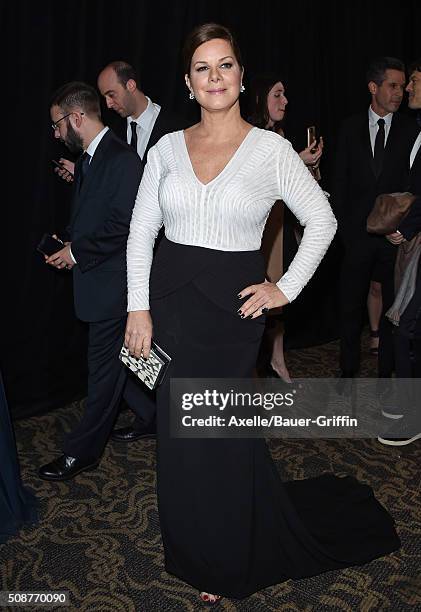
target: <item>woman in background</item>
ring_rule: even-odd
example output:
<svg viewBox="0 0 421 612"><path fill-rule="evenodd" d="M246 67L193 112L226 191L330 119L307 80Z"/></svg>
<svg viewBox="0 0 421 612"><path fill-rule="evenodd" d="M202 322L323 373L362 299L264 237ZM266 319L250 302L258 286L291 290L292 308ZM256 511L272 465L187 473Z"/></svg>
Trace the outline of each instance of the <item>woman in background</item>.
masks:
<svg viewBox="0 0 421 612"><path fill-rule="evenodd" d="M276 74L269 74L256 77L252 82L250 98L250 123L260 128L273 131L281 136L285 136L283 128L286 108L288 101L285 94L285 80ZM282 277L284 270L284 228L285 224L284 205L282 201L277 201L271 211L266 224L262 240L262 251L265 258L267 278L272 282L277 282ZM270 362L269 373L279 377L287 383L291 382L290 376L285 361L283 344L284 326L282 315L279 311L273 311L267 322L267 332L270 339ZM321 137L319 143L315 141L299 153L300 157L308 167L315 178L320 177L318 169L323 149L323 140ZM297 231L297 240L301 237ZM292 230L296 223L292 222Z"/></svg>

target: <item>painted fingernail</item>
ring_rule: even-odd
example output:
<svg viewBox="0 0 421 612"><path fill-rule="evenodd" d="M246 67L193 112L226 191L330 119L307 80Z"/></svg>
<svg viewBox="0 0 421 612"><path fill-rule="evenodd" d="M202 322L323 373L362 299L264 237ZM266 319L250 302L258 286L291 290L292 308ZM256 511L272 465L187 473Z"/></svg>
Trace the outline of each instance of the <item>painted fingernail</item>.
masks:
<svg viewBox="0 0 421 612"><path fill-rule="evenodd" d="M242 298L242 296L240 292L237 297L240 299Z"/></svg>
<svg viewBox="0 0 421 612"><path fill-rule="evenodd" d="M253 317L253 314L250 314L250 316L249 314L247 318L249 319Z"/></svg>
<svg viewBox="0 0 421 612"><path fill-rule="evenodd" d="M239 314L241 314L241 309L238 309L237 312Z"/></svg>
<svg viewBox="0 0 421 612"><path fill-rule="evenodd" d="M243 320L245 317L245 316L246 315L242 314L240 315Z"/></svg>

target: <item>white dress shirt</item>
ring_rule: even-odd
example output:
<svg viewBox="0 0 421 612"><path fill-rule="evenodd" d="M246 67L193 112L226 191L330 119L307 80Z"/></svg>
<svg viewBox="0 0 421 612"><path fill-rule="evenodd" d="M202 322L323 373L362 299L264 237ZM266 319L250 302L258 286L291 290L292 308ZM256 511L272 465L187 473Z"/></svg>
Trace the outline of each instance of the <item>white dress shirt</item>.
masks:
<svg viewBox="0 0 421 612"><path fill-rule="evenodd" d="M373 155L374 157L374 152L375 140L379 127L377 123L378 119L384 119L385 123L385 147L389 133L393 116L393 113L390 113L383 117L381 117L375 113L370 105L368 112L369 118L369 126L371 146Z"/></svg>
<svg viewBox="0 0 421 612"><path fill-rule="evenodd" d="M144 112L138 117L136 119L131 116L127 117L127 141L130 145L132 132L130 123L134 121L138 125L136 126L137 138L137 152L140 158L143 159L150 136L161 108L158 104L152 102L150 98L146 96L148 104Z"/></svg>

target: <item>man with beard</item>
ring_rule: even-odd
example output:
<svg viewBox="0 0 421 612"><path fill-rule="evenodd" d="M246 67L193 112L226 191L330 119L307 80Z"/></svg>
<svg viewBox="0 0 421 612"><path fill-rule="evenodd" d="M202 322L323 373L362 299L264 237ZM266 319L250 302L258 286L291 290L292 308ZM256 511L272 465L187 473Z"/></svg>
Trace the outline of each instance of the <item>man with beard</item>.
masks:
<svg viewBox="0 0 421 612"><path fill-rule="evenodd" d="M134 148L142 161L146 163L147 154L150 148L157 143L160 138L170 132L189 127L191 123L169 111L161 108L161 106L151 100L140 88L140 81L137 73L131 65L121 60L111 62L101 70L98 76L98 88L105 100L107 108L115 112L123 120L110 121L110 126L116 134ZM72 183L74 170L74 163L61 157L62 168L55 168L55 172L65 180Z"/></svg>
<svg viewBox="0 0 421 612"><path fill-rule="evenodd" d="M186 128L190 124L182 118L162 108L151 100L140 88L138 75L133 67L125 61L113 61L102 69L98 77L98 88L105 100L107 107L116 113L122 119L112 122L112 129L120 138L128 143L137 153L142 162L142 168L146 164L147 154L151 146L155 145L161 137L170 132ZM129 442L155 435L156 428L155 421L155 400L154 393L150 393L139 385L136 380L129 378L125 389L124 398L129 407L135 412L136 417L131 425L114 430L111 436L113 440L121 442ZM61 158L60 161L65 169L56 168L56 172L67 181L74 171L74 164L68 160Z"/></svg>
<svg viewBox="0 0 421 612"><path fill-rule="evenodd" d="M71 82L60 88L53 97L50 112L55 137L62 140L72 152L83 152L75 167L74 196L69 230L70 242L62 249L45 260L59 270L73 269L75 315L89 325L88 364L88 395L80 423L65 439L62 456L39 469L39 476L46 480L66 480L83 471L94 469L98 464L116 415L125 380L118 354L123 343L127 305L126 264L126 245L132 211L142 172L140 161L134 150L122 142L101 121L99 97L93 87L81 82Z"/></svg>

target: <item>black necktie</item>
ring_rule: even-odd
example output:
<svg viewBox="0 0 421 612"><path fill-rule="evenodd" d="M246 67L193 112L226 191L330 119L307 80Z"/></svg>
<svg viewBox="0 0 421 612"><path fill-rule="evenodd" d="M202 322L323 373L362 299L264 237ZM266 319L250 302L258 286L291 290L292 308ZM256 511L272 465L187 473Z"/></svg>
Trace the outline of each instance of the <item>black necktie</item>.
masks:
<svg viewBox="0 0 421 612"><path fill-rule="evenodd" d="M376 176L380 175L382 168L383 160L384 156L385 136L385 120L381 118L377 120L378 125L378 129L375 140L374 151L374 163Z"/></svg>
<svg viewBox="0 0 421 612"><path fill-rule="evenodd" d="M82 156L81 170L80 173L81 173L80 186L81 187L88 171L90 163L91 157L86 151Z"/></svg>
<svg viewBox="0 0 421 612"><path fill-rule="evenodd" d="M131 137L130 146L134 148L137 153L137 141L138 143L137 134L137 124L134 120L130 123L131 129Z"/></svg>

